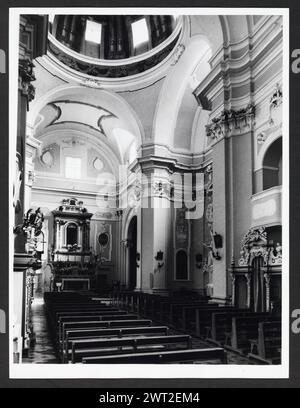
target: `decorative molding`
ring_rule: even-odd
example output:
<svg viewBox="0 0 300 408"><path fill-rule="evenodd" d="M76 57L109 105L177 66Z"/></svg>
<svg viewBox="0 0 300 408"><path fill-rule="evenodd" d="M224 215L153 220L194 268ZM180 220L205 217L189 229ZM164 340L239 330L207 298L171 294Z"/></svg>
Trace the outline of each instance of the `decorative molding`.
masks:
<svg viewBox="0 0 300 408"><path fill-rule="evenodd" d="M281 106L283 99L283 95L282 91L281 86L277 83L273 94L270 99L270 111L269 124L272 125L274 124L274 117L273 119L274 110Z"/></svg>
<svg viewBox="0 0 300 408"><path fill-rule="evenodd" d="M82 86L86 86L86 87L99 89L102 86L100 82L94 79L83 79L81 83Z"/></svg>
<svg viewBox="0 0 300 408"><path fill-rule="evenodd" d="M254 124L255 112L255 104L250 104L245 108L238 110L224 110L219 117L213 118L210 124L206 126L206 135L213 141L217 141L224 137L231 136L237 129L240 133L246 128L250 130Z"/></svg>
<svg viewBox="0 0 300 408"><path fill-rule="evenodd" d="M114 78L123 78L125 77L139 74L152 68L161 62L171 53L179 39L181 31L180 31L173 41L164 48L153 55L143 60L137 62L124 65L110 65L104 63L100 65L90 62L85 62L74 55L68 55L61 47L56 45L57 41L48 40L48 51L62 63L72 69L81 73L89 75L93 77Z"/></svg>
<svg viewBox="0 0 300 408"><path fill-rule="evenodd" d="M259 257L259 256L263 257L264 265L269 266L277 266L282 264L282 247L280 243L276 243L276 247L268 245L267 238L267 233L265 227L251 228L245 235L242 241L241 246L242 248L240 254L241 256L238 262L238 266L251 266L253 259Z"/></svg>
<svg viewBox="0 0 300 408"><path fill-rule="evenodd" d="M154 180L152 187L153 195L155 197L156 197L163 198L161 197L171 198L172 194L172 187L170 182L164 182L160 180Z"/></svg>
<svg viewBox="0 0 300 408"><path fill-rule="evenodd" d="M30 59L26 58L27 59L23 59L19 60L19 88L23 96L27 97L27 102L29 103L30 102L34 99L35 95L35 87L30 83L36 80L36 78L33 71L34 65Z"/></svg>
<svg viewBox="0 0 300 408"><path fill-rule="evenodd" d="M241 250L240 254L241 256L238 262L238 266L249 266L255 257L262 256L266 265L268 260L267 241L267 234L264 227L259 228L252 228L247 232L243 238L241 245Z"/></svg>
<svg viewBox="0 0 300 408"><path fill-rule="evenodd" d="M257 143L260 145L262 145L266 140L268 136L266 133L267 132L262 132L258 134L257 137Z"/></svg>
<svg viewBox="0 0 300 408"><path fill-rule="evenodd" d="M181 57L185 50L185 48L184 44L179 44L176 48L174 54L172 58L173 58L173 61L171 65L173 66L177 64L177 63Z"/></svg>

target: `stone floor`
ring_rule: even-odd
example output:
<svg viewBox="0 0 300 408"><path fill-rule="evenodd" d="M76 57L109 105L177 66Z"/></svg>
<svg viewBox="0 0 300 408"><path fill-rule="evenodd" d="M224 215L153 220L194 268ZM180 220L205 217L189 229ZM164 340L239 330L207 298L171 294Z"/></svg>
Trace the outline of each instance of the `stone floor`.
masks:
<svg viewBox="0 0 300 408"><path fill-rule="evenodd" d="M36 340L35 344L29 351L28 357L22 359L22 363L38 363L42 364L51 363L58 363L49 333L49 331L44 308L44 302L42 296L37 296L34 300L32 306L33 328L36 336Z"/></svg>
<svg viewBox="0 0 300 408"><path fill-rule="evenodd" d="M34 300L32 306L33 325L36 336L36 342L33 348L29 352L28 357L23 358L23 363L51 364L60 363L56 357L54 349L49 333L42 295L37 295ZM247 365L251 364L248 358L245 357L230 351L228 351L228 363L238 365ZM197 348L216 347L197 338L193 338L193 347ZM215 364L215 361L207 361L202 364ZM175 335L177 331L173 331Z"/></svg>

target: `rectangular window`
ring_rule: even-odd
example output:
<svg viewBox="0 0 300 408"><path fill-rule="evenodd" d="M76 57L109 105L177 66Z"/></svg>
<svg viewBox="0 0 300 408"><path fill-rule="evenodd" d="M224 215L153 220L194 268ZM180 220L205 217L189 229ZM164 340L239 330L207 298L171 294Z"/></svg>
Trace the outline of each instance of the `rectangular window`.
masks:
<svg viewBox="0 0 300 408"><path fill-rule="evenodd" d="M65 160L65 177L67 178L76 179L80 179L81 177L81 158L70 157L66 157Z"/></svg>
<svg viewBox="0 0 300 408"><path fill-rule="evenodd" d="M88 20L87 19L86 23L85 40L91 42L98 44L102 43L101 42L101 39L102 25L98 23Z"/></svg>
<svg viewBox="0 0 300 408"><path fill-rule="evenodd" d="M134 48L135 48L141 44L149 41L149 36L148 29L145 18L142 19L137 21L133 23L132 24L132 28L133 44Z"/></svg>

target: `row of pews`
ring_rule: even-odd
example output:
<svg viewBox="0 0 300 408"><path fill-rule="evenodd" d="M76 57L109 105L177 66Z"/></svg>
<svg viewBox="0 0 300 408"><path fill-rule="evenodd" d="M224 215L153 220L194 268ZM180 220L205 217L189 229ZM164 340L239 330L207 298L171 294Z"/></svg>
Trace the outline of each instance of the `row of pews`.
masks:
<svg viewBox="0 0 300 408"><path fill-rule="evenodd" d="M223 347L216 347L194 348L191 335L173 332L169 326L155 323L153 319L143 317L134 310L129 311L127 307L123 308L111 299L102 299L88 292L45 292L44 297L45 305L50 331L60 363L110 364L144 364L205 363L210 362L227 364L227 354Z"/></svg>
<svg viewBox="0 0 300 408"><path fill-rule="evenodd" d="M246 356L258 363L267 364L279 364L281 360L281 318L270 313L255 313L250 311L209 302L207 298L199 296L172 296L168 297L144 293L124 291L111 294L111 304L130 313L136 313L140 316L151 319L162 324L166 324L171 328L207 341L219 347L223 347Z"/></svg>

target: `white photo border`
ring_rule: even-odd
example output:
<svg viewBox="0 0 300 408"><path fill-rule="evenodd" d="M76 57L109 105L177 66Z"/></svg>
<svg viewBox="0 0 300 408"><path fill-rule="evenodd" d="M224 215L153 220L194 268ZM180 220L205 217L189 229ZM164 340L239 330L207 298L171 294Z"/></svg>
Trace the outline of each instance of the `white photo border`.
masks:
<svg viewBox="0 0 300 408"><path fill-rule="evenodd" d="M187 378L218 379L233 378L256 379L284 379L289 378L289 8L146 8L142 7L138 8L49 8L41 7L37 8L23 7L23 8L9 8L9 181L9 325L9 379L46 379L50 378L65 379L121 379L139 378L143 379L154 378ZM14 256L13 237L14 214L12 200L13 194L12 190L15 158L15 148L14 143L17 130L18 74L19 15L24 14L32 14L47 15L51 13L68 14L104 14L109 15L132 14L168 14L172 13L186 15L282 15L283 19L283 122L282 130L283 136L283 173L282 196L282 238L283 255L282 274L282 361L280 365L209 365L201 364L143 365L139 364L107 365L32 364L19 364L13 363L13 340L11 336L12 330L13 290L13 260Z"/></svg>

